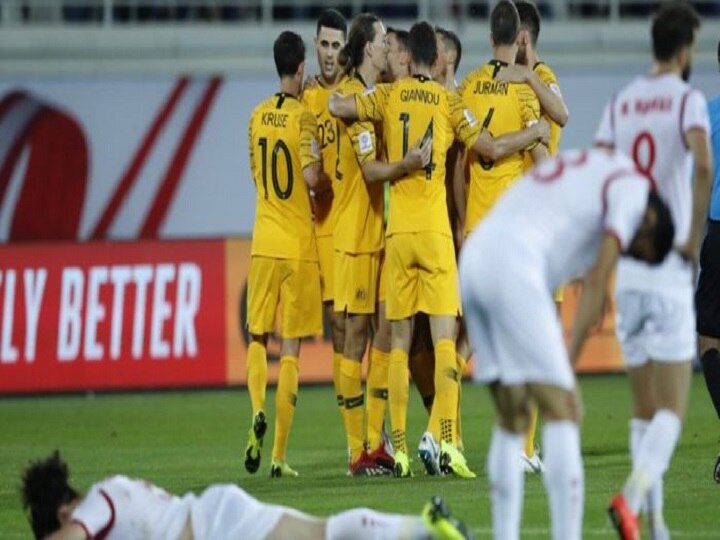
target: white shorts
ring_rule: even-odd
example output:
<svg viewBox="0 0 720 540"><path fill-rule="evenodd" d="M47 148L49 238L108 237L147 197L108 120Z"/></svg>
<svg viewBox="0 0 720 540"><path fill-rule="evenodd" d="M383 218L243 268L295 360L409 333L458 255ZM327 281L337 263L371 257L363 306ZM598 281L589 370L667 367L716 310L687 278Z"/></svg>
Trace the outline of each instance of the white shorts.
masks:
<svg viewBox="0 0 720 540"><path fill-rule="evenodd" d="M262 503L236 486L232 485L216 485L209 488L200 495L193 504L191 511L193 537L197 540L265 540L284 515L292 515L301 516L301 512L281 506Z"/></svg>
<svg viewBox="0 0 720 540"><path fill-rule="evenodd" d="M639 367L651 360L659 362L681 362L691 360L696 355L695 313L692 289L685 290L645 291L626 289L616 290L617 317L616 332L622 348L625 364L629 367Z"/></svg>
<svg viewBox="0 0 720 540"><path fill-rule="evenodd" d="M475 238L471 252L460 251L460 283L464 314L471 342L476 352L474 379L486 383L498 381L505 386L533 383L551 385L570 390L575 389L575 380L564 343L563 335L550 288L542 276L540 263L532 264L529 257L492 241L480 242Z"/></svg>

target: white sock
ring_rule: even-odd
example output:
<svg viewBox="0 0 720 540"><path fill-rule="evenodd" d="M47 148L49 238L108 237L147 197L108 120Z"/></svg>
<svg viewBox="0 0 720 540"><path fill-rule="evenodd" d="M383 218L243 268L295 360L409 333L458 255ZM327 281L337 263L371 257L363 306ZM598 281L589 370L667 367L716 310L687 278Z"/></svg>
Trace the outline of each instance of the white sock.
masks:
<svg viewBox="0 0 720 540"><path fill-rule="evenodd" d="M631 461L631 465L634 466L640 446L640 444L650 422L647 420L634 417L630 420L629 426L630 430L629 437L629 446ZM643 512L647 511L647 506L648 502L646 498L641 507L641 511Z"/></svg>
<svg viewBox="0 0 720 540"><path fill-rule="evenodd" d="M404 539L415 540L431 538L421 519L417 517L381 513L367 508L360 508L347 511L331 516L327 519L325 536L326 540L399 540Z"/></svg>
<svg viewBox="0 0 720 540"><path fill-rule="evenodd" d="M638 514L644 499L652 486L658 484L667 468L680 436L682 425L679 417L673 411L662 409L656 412L648 426L644 436L641 441L633 465L633 470L625 485L623 492L629 506L634 513Z"/></svg>
<svg viewBox="0 0 720 540"><path fill-rule="evenodd" d="M496 425L493 431L488 457L487 465L488 477L490 485L492 508L493 532L495 540L511 540L518 539L522 509L524 482L524 474L518 459L524 447L524 434L517 434L509 432Z"/></svg>
<svg viewBox="0 0 720 540"><path fill-rule="evenodd" d="M582 524L584 505L584 474L580 446L579 428L573 421L546 421L543 431L543 457L545 468L543 478L549 501L551 517L552 539L557 540L573 540L582 538Z"/></svg>
<svg viewBox="0 0 720 540"><path fill-rule="evenodd" d="M648 494L643 501L640 511L646 513L649 519L664 522L663 515L663 480L662 476L651 488ZM632 418L630 421L630 448L631 458L633 466L636 460L641 441L645 434L650 422L646 420L638 418Z"/></svg>

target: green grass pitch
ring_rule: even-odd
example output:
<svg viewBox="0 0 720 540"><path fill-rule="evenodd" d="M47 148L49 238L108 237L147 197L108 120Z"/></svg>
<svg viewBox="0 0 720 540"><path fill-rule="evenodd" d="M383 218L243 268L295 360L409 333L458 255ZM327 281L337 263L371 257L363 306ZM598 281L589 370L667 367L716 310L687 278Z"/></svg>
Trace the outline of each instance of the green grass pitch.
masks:
<svg viewBox="0 0 720 540"><path fill-rule="evenodd" d="M489 496L484 464L493 415L485 388L467 383L463 389L463 430L469 464L479 473L477 481L424 477L418 459L414 460L414 479L346 478L346 456L343 432L331 387L301 387L287 460L301 473L299 479L269 479L269 465L272 440L272 422L267 436L261 469L255 476L243 471L243 451L250 422L249 399L245 390L233 389L210 391L172 392L0 399L0 538L7 539L31 537L18 497L19 473L29 459L43 456L58 447L70 462L73 482L82 490L101 477L118 472L147 479L174 492L200 491L213 482L236 483L264 501L290 505L311 513L326 515L349 507L366 506L389 512L417 513L430 494L442 494L456 514L466 520L479 538L490 537ZM720 538L720 487L711 480L711 469L720 444L718 422L700 376L695 376L686 426L665 483L665 516L676 538ZM627 442L629 405L627 380L620 376L597 376L580 378L585 408L582 441L586 479L584 537L613 538L604 510L609 498L622 484L628 470ZM523 523L523 538L549 537L547 507L541 477L526 476ZM427 419L419 398L411 387L408 435L413 442L419 439ZM268 392L268 413L272 419L274 393Z"/></svg>

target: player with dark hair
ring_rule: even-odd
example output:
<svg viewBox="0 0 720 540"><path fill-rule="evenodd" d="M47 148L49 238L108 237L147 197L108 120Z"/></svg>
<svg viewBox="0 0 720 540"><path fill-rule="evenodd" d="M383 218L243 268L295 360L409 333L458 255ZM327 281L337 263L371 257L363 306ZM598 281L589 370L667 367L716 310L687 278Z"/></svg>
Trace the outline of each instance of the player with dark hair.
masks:
<svg viewBox="0 0 720 540"><path fill-rule="evenodd" d="M336 219L334 231L334 268L335 274L334 309L345 316L345 339L341 370L341 390L345 403L345 425L350 451L350 471L354 476L390 473L394 465L393 458L384 450L381 437L386 405L389 347L371 347L367 384L368 405L367 423L364 416L361 366L367 345L371 320L375 320L376 333L389 335L389 326L384 313L384 298L379 289L380 273L384 243L383 208L383 182L393 181L422 168L429 158L430 147L410 149L401 159L391 162L381 161L373 122L338 123L338 156L334 173ZM338 88L338 94L347 95L362 92L375 85L386 66L385 30L380 20L373 14L359 14L351 23L347 43L341 52L339 60L348 76Z"/></svg>
<svg viewBox="0 0 720 540"><path fill-rule="evenodd" d="M520 30L518 34L518 46L515 65L509 66L499 72L496 78L500 82L523 83L529 85L535 93L539 101L542 114L546 117L550 124L550 138L547 150L551 156L558 153L561 131L568 119L568 112L561 93L557 78L552 69L538 58L537 46L541 24L540 12L533 0L516 0L515 5L518 11L520 22ZM537 407L533 408L524 451L521 457L523 466L526 472L542 472L542 464L535 445L535 438L538 414ZM525 156L524 171L530 170L535 163L528 152ZM556 293L556 304L559 312L564 293L560 288Z"/></svg>
<svg viewBox="0 0 720 540"><path fill-rule="evenodd" d="M439 54L442 58L442 62L438 62L439 71L435 75L435 79L445 85L448 90L457 90L458 85L455 79L462 55L462 47L461 42L456 33L442 27L436 26L435 31L439 40L438 44Z"/></svg>
<svg viewBox="0 0 720 540"><path fill-rule="evenodd" d="M480 126L456 95L432 80L430 70L438 55L434 30L427 22L414 24L409 33L412 76L388 85L380 85L352 96L331 96L330 112L339 118L382 121L389 162L401 160L416 140L431 144L431 158L425 168L392 182L386 245L386 260L389 286L386 291L387 316L391 323L391 350L389 372L389 401L395 449L395 474L402 477L411 475L406 438L406 424L408 393L408 356L411 340L412 317L419 311L429 314L436 358L434 411L439 415L441 430L437 435L445 459L453 472L464 477L474 477L458 450L456 425L458 392L454 338L456 318L459 312L456 265L452 237L446 207L445 174L445 155L455 137L484 155L506 151L510 147L522 148L543 136L539 125L522 134L502 140L480 132Z"/></svg>
<svg viewBox="0 0 720 540"><path fill-rule="evenodd" d="M450 516L448 509L439 497L433 497L419 517L381 513L370 509L360 508L339 513L326 518L317 518L287 507L260 502L235 485L212 485L199 495L188 493L180 498L146 481L119 475L112 476L94 484L82 496L69 482L68 467L57 451L47 458L30 463L22 475L22 504L28 516L35 539L62 540L164 538L176 540L278 540L289 538L300 540L363 540L370 537L379 540L416 540L435 539L460 540L471 537L464 524Z"/></svg>
<svg viewBox="0 0 720 540"><path fill-rule="evenodd" d="M686 2L674 2L662 5L652 21L653 66L648 74L639 76L617 93L606 106L596 137L596 145L618 149L633 157L637 167L657 184L658 193L670 207L675 225L674 250L661 266L653 268L625 257L618 266L615 289L618 320L617 331L629 377L633 404L629 433L632 470L622 490L611 502L609 512L621 538L635 538L639 535L637 515L644 510L653 538L666 538L668 534L663 515L662 478L669 465L682 430L691 383L692 361L697 351L694 294L694 272L706 219L712 178L712 155L709 142L710 127L705 96L687 83L691 68L700 20L694 8Z"/></svg>
<svg viewBox="0 0 720 540"><path fill-rule="evenodd" d="M335 91L343 76L343 72L337 58L346 42L347 24L341 13L334 9L326 9L319 16L316 27L315 46L320 74L309 80L302 93L302 102L316 115L323 169L330 176L334 170L337 159L337 123L327 110L327 102L330 94ZM333 310L334 279L333 248L334 198L332 188L321 191L313 191L313 206L322 298L330 325L333 349L333 383L338 406L343 422L345 413L344 400L340 387L340 368L344 344L344 318Z"/></svg>
<svg viewBox="0 0 720 540"><path fill-rule="evenodd" d="M545 161L512 186L466 240L460 258L460 282L467 326L479 358L477 377L488 385L498 416L488 452L487 465L495 540L519 539L523 492L523 472L517 465L517 455L521 452L528 419L530 402L537 402L544 420L543 443L546 470L543 478L550 508L552 539L579 540L582 536L582 520L584 501L584 479L578 422L580 407L573 370L588 332L602 314L608 281L621 253L653 265L663 260L672 247L674 229L669 210L652 189L652 181L636 169L630 159L621 153L593 150L568 152ZM570 342L567 347L552 298L553 289L573 277L585 274L584 285ZM558 244L564 246L560 256L556 252Z"/></svg>
<svg viewBox="0 0 720 540"><path fill-rule="evenodd" d="M700 254L700 270L695 298L697 310L697 330L699 337L699 353L707 388L719 419L720 417L720 96L716 96L708 104L712 135L712 143L715 160L713 185L706 234ZM720 484L720 453L714 464L713 475L714 481ZM718 47L718 61L720 64L720 41Z"/></svg>
<svg viewBox="0 0 720 540"><path fill-rule="evenodd" d="M251 473L257 472L260 464L260 454L267 425L265 413L265 393L267 382L267 338L274 331L277 312L280 305L281 358L276 397L275 437L272 455L271 477L298 475L286 462L287 441L293 419L298 389L298 360L301 337L321 334L322 330L322 306L318 260L310 203L309 188L326 189L330 182L322 168L316 120L312 112L298 100L303 81L305 64L305 49L301 36L285 30L274 43L274 57L280 81L280 91L255 107L249 121L248 139L251 170L257 194L248 283L247 311L249 336L247 379L253 417L245 453L245 468Z"/></svg>
<svg viewBox="0 0 720 540"><path fill-rule="evenodd" d="M383 82L390 83L410 75L410 60L408 40L410 34L405 30L388 27L386 37L388 47L387 58L387 67L382 76Z"/></svg>

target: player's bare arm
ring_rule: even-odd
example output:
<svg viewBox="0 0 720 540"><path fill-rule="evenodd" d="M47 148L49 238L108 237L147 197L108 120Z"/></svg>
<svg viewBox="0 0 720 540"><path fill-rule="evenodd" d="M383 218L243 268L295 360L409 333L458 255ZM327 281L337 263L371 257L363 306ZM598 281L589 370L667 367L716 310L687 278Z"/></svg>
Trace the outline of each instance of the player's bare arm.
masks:
<svg viewBox="0 0 720 540"><path fill-rule="evenodd" d="M407 153L403 159L392 163L375 160L370 161L362 165L362 169L363 177L367 183L382 182L397 180L410 174L415 171L426 167L430 160L432 151L432 145L428 142L418 141Z"/></svg>
<svg viewBox="0 0 720 540"><path fill-rule="evenodd" d="M531 68L518 64L507 67L501 70L496 77L499 82L522 83L528 84L536 94L540 103L543 113L563 128L566 124L568 119L568 110L562 97L554 92L549 86L545 84L535 72Z"/></svg>
<svg viewBox="0 0 720 540"><path fill-rule="evenodd" d="M328 108L332 116L346 120L355 120L358 118L356 102L354 95L342 96L339 93L335 93L329 97Z"/></svg>
<svg viewBox="0 0 720 540"><path fill-rule="evenodd" d="M688 146L693 156L694 163L693 204L691 227L687 245L677 247L683 257L692 262L697 261L706 219L712 184L713 166L713 159L707 132L700 128L694 128L686 131L685 138Z"/></svg>
<svg viewBox="0 0 720 540"><path fill-rule="evenodd" d="M319 193L330 189L331 185L331 178L323 171L321 162L317 162L308 166L303 169L303 178L309 187L314 190L315 193Z"/></svg>
<svg viewBox="0 0 720 540"><path fill-rule="evenodd" d="M596 325L603 313L607 288L611 273L615 266L620 254L620 250L617 239L611 232L604 234L594 266L588 272L583 281L583 288L579 305L577 310L568 352L571 363L575 365L578 361L583 344L590 329Z"/></svg>
<svg viewBox="0 0 720 540"><path fill-rule="evenodd" d="M541 143L534 146L530 151L534 164L539 164L543 160L549 157L550 155L548 147L544 144Z"/></svg>
<svg viewBox="0 0 720 540"><path fill-rule="evenodd" d="M492 160L498 160L527 148L532 145L539 142L547 145L549 141L550 130L548 122L542 117L538 122L522 130L506 134L500 137L494 138L487 130L483 130L472 148L484 158Z"/></svg>
<svg viewBox="0 0 720 540"><path fill-rule="evenodd" d="M467 200L467 182L465 166L465 152L463 148L458 154L453 169L452 190L455 207L457 213L461 234L458 236L462 237L462 231L465 223Z"/></svg>

